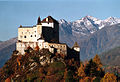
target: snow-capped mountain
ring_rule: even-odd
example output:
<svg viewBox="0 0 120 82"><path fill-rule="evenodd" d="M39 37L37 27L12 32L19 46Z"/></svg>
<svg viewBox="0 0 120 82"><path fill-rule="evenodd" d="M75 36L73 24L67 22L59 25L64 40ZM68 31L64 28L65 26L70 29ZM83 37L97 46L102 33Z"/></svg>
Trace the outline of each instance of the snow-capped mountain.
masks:
<svg viewBox="0 0 120 82"><path fill-rule="evenodd" d="M81 59L85 59L89 58L88 59L92 57L96 54L100 54L100 53L116 47L120 46L120 38L119 40L120 32L120 24L117 23L120 23L120 19L119 18L111 17L108 18L104 20L101 20L91 16L86 16L78 20L71 22L69 22L63 19L59 21L60 25L60 42L65 43L69 46L70 46L71 48L76 40L79 44L81 48L81 53L80 51L81 57Z"/></svg>
<svg viewBox="0 0 120 82"><path fill-rule="evenodd" d="M120 19L115 17L110 17L104 20L101 20L91 16L86 16L78 20L71 22L67 22L66 20L62 19L59 21L60 25L60 27L63 27L59 29L62 29L67 30L67 31L72 33L73 36L77 36L81 37L85 35L88 36L91 34L92 34L100 29L101 29L106 26L114 25L115 24L120 23ZM73 31L70 31L71 30Z"/></svg>

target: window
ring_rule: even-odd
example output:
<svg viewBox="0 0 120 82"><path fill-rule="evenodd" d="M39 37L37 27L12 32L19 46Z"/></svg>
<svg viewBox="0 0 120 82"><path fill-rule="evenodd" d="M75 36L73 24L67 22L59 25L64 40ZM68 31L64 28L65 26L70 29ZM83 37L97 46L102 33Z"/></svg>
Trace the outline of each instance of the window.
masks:
<svg viewBox="0 0 120 82"><path fill-rule="evenodd" d="M32 38L32 35L31 36Z"/></svg>
<svg viewBox="0 0 120 82"><path fill-rule="evenodd" d="M36 35L35 36L36 38Z"/></svg>
<svg viewBox="0 0 120 82"><path fill-rule="evenodd" d="M19 37L22 38L22 36Z"/></svg>
<svg viewBox="0 0 120 82"><path fill-rule="evenodd" d="M36 34L36 31L35 32Z"/></svg>
<svg viewBox="0 0 120 82"><path fill-rule="evenodd" d="M48 18L46 18L47 23L48 22Z"/></svg>
<svg viewBox="0 0 120 82"><path fill-rule="evenodd" d="M26 38L26 36L23 37Z"/></svg>

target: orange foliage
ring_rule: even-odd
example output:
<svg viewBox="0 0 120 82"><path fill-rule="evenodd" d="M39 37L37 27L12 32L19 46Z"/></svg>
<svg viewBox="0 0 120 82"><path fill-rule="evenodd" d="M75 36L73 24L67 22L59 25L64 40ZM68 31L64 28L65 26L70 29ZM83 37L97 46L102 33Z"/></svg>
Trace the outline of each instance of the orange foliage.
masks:
<svg viewBox="0 0 120 82"><path fill-rule="evenodd" d="M100 59L98 55L96 54L97 55L93 58L93 62L94 62L100 67L102 67L102 64Z"/></svg>
<svg viewBox="0 0 120 82"><path fill-rule="evenodd" d="M79 80L79 82L92 82L92 78L90 77L86 77L84 78Z"/></svg>
<svg viewBox="0 0 120 82"><path fill-rule="evenodd" d="M83 78L83 77L87 76L86 75L84 71L84 69L85 69L83 64L82 63L78 70L78 76Z"/></svg>
<svg viewBox="0 0 120 82"><path fill-rule="evenodd" d="M117 82L117 80L115 79L117 79L115 75L111 73L106 73L104 76L104 78L102 78L101 82Z"/></svg>
<svg viewBox="0 0 120 82"><path fill-rule="evenodd" d="M38 44L35 48L36 51L39 51L39 47Z"/></svg>
<svg viewBox="0 0 120 82"><path fill-rule="evenodd" d="M11 79L9 77L4 81L7 82L11 82Z"/></svg>
<svg viewBox="0 0 120 82"><path fill-rule="evenodd" d="M20 65L21 55L20 57L20 54L17 58L17 62L20 67Z"/></svg>

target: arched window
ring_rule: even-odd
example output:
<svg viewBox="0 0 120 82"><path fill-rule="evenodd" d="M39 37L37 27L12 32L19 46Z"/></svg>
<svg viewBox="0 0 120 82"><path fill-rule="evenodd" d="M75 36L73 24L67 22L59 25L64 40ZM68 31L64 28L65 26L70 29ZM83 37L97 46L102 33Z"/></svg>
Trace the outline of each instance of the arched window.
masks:
<svg viewBox="0 0 120 82"><path fill-rule="evenodd" d="M31 36L32 38L32 35Z"/></svg>

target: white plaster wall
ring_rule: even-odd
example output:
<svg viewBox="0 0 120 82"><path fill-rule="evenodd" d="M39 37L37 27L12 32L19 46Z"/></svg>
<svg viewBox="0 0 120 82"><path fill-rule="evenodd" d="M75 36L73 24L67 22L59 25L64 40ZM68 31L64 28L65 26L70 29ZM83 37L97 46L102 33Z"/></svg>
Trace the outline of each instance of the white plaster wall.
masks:
<svg viewBox="0 0 120 82"><path fill-rule="evenodd" d="M78 51L79 52L80 52L80 48L75 47L74 50Z"/></svg>
<svg viewBox="0 0 120 82"><path fill-rule="evenodd" d="M42 26L45 26L54 28L54 24L52 23L42 23Z"/></svg>
<svg viewBox="0 0 120 82"><path fill-rule="evenodd" d="M35 27L31 28L18 28L18 40L25 42L36 42L37 40L37 28ZM26 35L26 39L25 37ZM32 37L31 38L31 36L32 36Z"/></svg>

